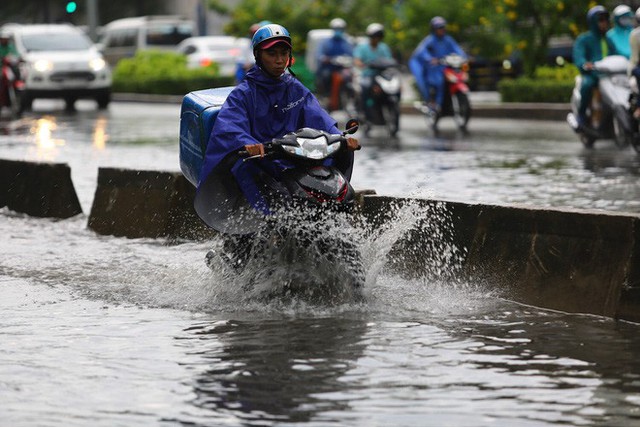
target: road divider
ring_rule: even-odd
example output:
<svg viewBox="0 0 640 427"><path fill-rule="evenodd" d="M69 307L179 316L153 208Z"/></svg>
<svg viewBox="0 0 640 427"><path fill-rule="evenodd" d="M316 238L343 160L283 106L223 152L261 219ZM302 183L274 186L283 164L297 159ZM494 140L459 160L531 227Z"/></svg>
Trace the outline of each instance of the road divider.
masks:
<svg viewBox="0 0 640 427"><path fill-rule="evenodd" d="M189 239L198 240L210 238L213 232L202 223L193 209L194 187L178 172L145 171L110 168L100 168L98 174L98 182L88 223L88 227L99 234L133 238L147 237L152 238L166 237L172 239Z"/></svg>
<svg viewBox="0 0 640 427"><path fill-rule="evenodd" d="M362 213L379 226L390 220L391 213L400 211L393 206L405 204L417 204L445 219L436 227L419 228L407 234L406 238L397 243L390 255L389 265L398 267L402 274L433 276L434 280L442 279L443 274L455 275L455 279L497 289L504 298L535 306L577 313L587 313L640 322L640 215L577 210L543 209L515 206L500 206L428 200L403 199L368 195L363 202ZM433 248L447 251L453 248L459 250L458 262L452 262L447 271L434 267L430 260Z"/></svg>
<svg viewBox="0 0 640 427"><path fill-rule="evenodd" d="M41 163L0 159L0 207L7 207L14 211L37 217L70 218L83 212L76 192L71 179L70 170L68 164L54 163Z"/></svg>
<svg viewBox="0 0 640 427"><path fill-rule="evenodd" d="M640 215L594 211L472 204L448 201L377 196L370 191L360 191L358 211L373 228L383 227L410 209L423 214L393 246L388 254L387 265L402 275L440 280L453 284L461 280L496 291L501 297L529 305L575 313L586 313L640 322ZM137 238L167 238L171 240L205 240L216 234L203 224L193 209L194 188L180 172L144 171L100 167L95 195L87 226L98 234ZM71 181L69 167L62 164L46 164L0 160L0 205L35 216L69 217L82 212Z"/></svg>

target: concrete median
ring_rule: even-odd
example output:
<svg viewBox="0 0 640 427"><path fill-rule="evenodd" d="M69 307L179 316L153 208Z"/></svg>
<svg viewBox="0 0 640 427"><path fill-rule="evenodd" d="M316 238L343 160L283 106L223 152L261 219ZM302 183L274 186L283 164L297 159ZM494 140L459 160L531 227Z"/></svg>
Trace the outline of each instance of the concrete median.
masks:
<svg viewBox="0 0 640 427"><path fill-rule="evenodd" d="M193 208L194 188L180 173L129 170L123 169L99 168L97 187L88 224L89 228L100 234L134 238L147 237L151 238L166 237L173 239L188 239L199 240L211 237L212 233L197 216Z"/></svg>
<svg viewBox="0 0 640 427"><path fill-rule="evenodd" d="M0 159L0 208L5 206L14 211L38 217L68 218L83 212L76 192L71 179L70 169L68 165L57 163L42 163L8 160Z"/></svg>
<svg viewBox="0 0 640 427"><path fill-rule="evenodd" d="M372 195L370 191L361 191L359 212L374 229L389 223L408 206L422 213L422 218L392 247L387 261L389 268L403 275L432 277L436 280L456 281L462 280L498 290L502 297L530 305L576 313L586 313L640 322L640 215L591 211L551 209L520 206L500 206L421 199L407 199ZM193 209L194 188L180 173L101 168L88 226L98 234L138 238L167 238L171 240L203 240L212 238L215 233L204 225ZM0 160L0 202L11 209L36 216L69 217L81 212L67 166ZM433 262L439 250L455 254L439 264Z"/></svg>
<svg viewBox="0 0 640 427"><path fill-rule="evenodd" d="M371 221L384 222L390 218L380 217L380 212L394 212L393 206L398 203L419 203L423 208L442 213L448 222L439 229L416 229L395 247L391 254L390 265L399 265L403 274L430 275L428 251L438 247L433 239L444 239L460 251L459 264L454 267L456 278L499 289L503 297L526 304L570 312L587 313L636 321L640 321L640 215L552 209L536 209L529 207L480 205L440 201L399 199L388 197L366 196L362 211ZM442 278L442 271L438 270L437 275Z"/></svg>

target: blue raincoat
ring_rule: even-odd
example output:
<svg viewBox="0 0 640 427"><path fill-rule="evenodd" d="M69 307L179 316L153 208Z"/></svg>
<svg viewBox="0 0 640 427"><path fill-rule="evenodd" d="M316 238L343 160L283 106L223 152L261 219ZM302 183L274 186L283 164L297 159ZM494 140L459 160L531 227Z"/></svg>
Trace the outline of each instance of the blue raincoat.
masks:
<svg viewBox="0 0 640 427"><path fill-rule="evenodd" d="M409 67L416 80L417 85L424 100L429 102L431 99L430 92L432 87L435 91L435 99L432 100L441 106L444 98L444 76L443 74L444 66L439 64L435 65L430 62L433 58L442 58L450 54L455 53L466 58L466 55L462 49L452 37L446 34L439 38L433 31L432 33L425 37L414 51L409 61Z"/></svg>
<svg viewBox="0 0 640 427"><path fill-rule="evenodd" d="M236 153L248 145L268 142L275 138L303 127L316 128L334 134L340 133L333 118L321 107L313 94L292 75L285 73L278 79L274 79L265 74L257 65L250 69L245 78L229 95L218 114L209 139L194 205L197 212L206 223L215 229L225 232L242 232L226 225L229 216L235 215L240 208L249 206L262 214L269 214L269 207L260 192L256 181L261 174L266 174L277 179L282 172L293 166L285 160L259 159L243 162ZM327 160L327 164L336 166L350 180L353 161L353 153L345 149L340 156Z"/></svg>

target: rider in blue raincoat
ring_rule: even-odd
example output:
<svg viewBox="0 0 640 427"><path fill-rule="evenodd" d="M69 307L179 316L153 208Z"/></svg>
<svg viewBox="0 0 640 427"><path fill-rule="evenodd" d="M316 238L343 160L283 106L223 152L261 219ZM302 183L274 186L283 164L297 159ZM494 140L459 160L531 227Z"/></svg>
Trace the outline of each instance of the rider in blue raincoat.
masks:
<svg viewBox="0 0 640 427"><path fill-rule="evenodd" d="M444 98L444 65L439 64L439 60L447 55L455 53L466 58L466 55L462 49L452 37L446 34L446 20L439 16L435 16L430 22L431 33L425 37L414 51L409 61L409 67L416 80L417 85L425 103L431 108L437 111L441 108ZM435 94L432 99L432 90Z"/></svg>
<svg viewBox="0 0 640 427"><path fill-rule="evenodd" d="M314 95L290 73L292 42L288 31L280 25L270 24L258 29L251 40L257 65L250 69L245 78L228 96L217 117L210 136L196 196L195 207L201 218L211 226L217 229L210 219L215 215L216 204L222 202L216 192L218 187L214 181L234 179L246 201L254 210L266 215L270 213L268 204L260 192L257 182L264 174L277 178L282 172L291 167L290 163L283 159L274 160L266 158L245 162L237 155L238 151L245 150L251 155L264 155L263 143L303 127L311 127L335 134L340 133L336 126L336 122L319 104ZM353 162L353 150L360 148L356 139L347 138L348 149L340 156L327 160L328 164L333 164L350 179Z"/></svg>
<svg viewBox="0 0 640 427"><path fill-rule="evenodd" d="M607 56L612 55L617 53L613 42L607 37L606 33L609 28L609 13L603 6L598 5L589 9L587 13L587 19L588 31L581 34L577 37L573 47L573 62L578 68L580 72L582 80L580 91L581 97L578 109L578 124L581 128L588 122L586 113L591 101L594 88L598 85L599 79L598 75L594 67L594 62L598 61Z"/></svg>

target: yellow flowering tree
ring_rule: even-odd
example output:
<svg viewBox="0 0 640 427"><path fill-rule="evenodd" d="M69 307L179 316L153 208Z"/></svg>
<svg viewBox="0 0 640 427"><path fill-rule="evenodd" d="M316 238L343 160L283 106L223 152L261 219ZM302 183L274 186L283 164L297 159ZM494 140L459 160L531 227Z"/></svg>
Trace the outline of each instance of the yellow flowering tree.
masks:
<svg viewBox="0 0 640 427"><path fill-rule="evenodd" d="M524 73L532 78L537 67L545 64L549 41L552 36L561 35L570 35L574 37L586 28L586 11L596 3L592 0L492 0L496 11L495 20L502 20L502 24L513 40L512 44L519 53L522 61Z"/></svg>

